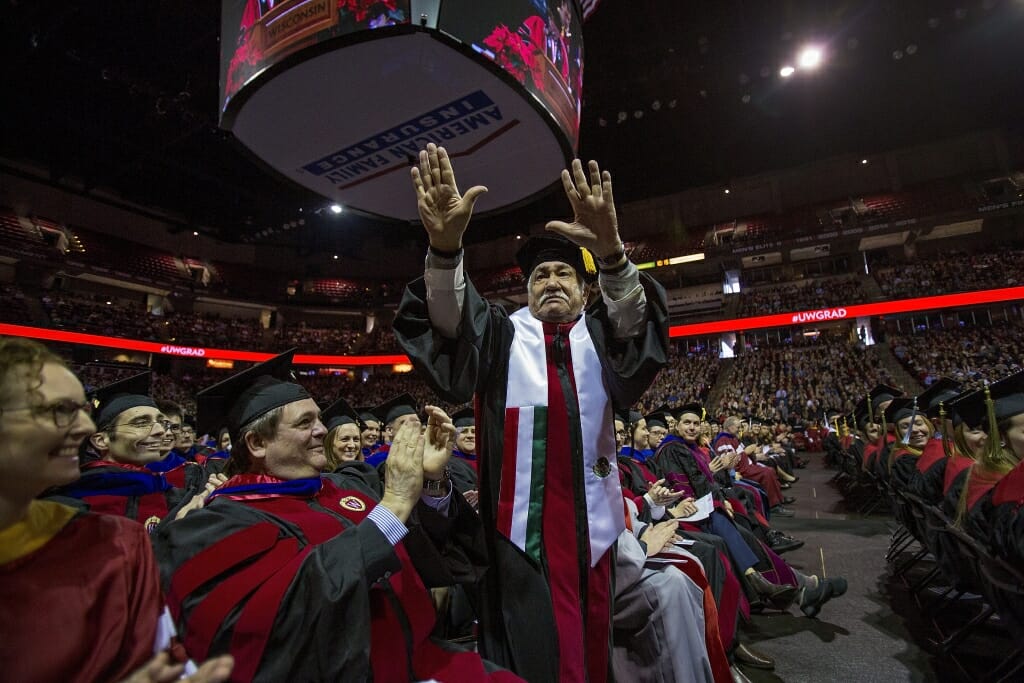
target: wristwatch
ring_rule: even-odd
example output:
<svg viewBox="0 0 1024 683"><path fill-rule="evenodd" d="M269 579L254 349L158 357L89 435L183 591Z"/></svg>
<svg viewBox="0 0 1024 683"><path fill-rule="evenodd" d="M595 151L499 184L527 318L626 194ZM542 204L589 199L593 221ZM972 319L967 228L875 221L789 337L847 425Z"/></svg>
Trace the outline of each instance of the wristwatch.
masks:
<svg viewBox="0 0 1024 683"><path fill-rule="evenodd" d="M424 479L422 492L429 496L439 498L443 497L449 493L450 471L446 466L443 471L441 479Z"/></svg>

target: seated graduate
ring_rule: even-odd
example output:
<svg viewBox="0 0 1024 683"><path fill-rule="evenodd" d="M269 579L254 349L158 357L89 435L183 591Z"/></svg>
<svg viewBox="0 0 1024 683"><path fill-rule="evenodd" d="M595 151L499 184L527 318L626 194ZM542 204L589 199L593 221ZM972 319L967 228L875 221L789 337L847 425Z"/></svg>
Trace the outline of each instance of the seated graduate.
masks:
<svg viewBox="0 0 1024 683"><path fill-rule="evenodd" d="M887 479L888 473L886 465L888 461L889 445L895 440L895 436L889 431L889 426L884 420L884 412L894 398L901 396L902 391L898 388L883 384L879 384L869 391L870 407L869 416L872 422L879 426L878 441L866 445L864 453L864 469L876 477L883 480Z"/></svg>
<svg viewBox="0 0 1024 683"><path fill-rule="evenodd" d="M166 428L164 434L163 459L146 464L147 469L164 474L170 484L178 488L188 488L194 481L202 479L202 470L195 457L194 444L194 429L189 426L187 435L184 412L180 405L171 401L158 400L156 405L165 419Z"/></svg>
<svg viewBox="0 0 1024 683"><path fill-rule="evenodd" d="M987 548L993 551L1000 542L994 532L995 509L996 501L994 488L1022 462L1020 451L1013 448L1021 445L1020 426L1024 421L1020 416L1024 411L1024 370L990 385L979 391L980 395L969 399L973 404L981 404L977 412L984 411L987 431L989 436L981 455L968 470L957 503L955 523ZM1001 489L1000 505L1005 502L1006 489Z"/></svg>
<svg viewBox="0 0 1024 683"><path fill-rule="evenodd" d="M362 425L360 434L361 438L361 449L364 461L368 459L380 446L380 437L381 427L379 419L372 411L372 407L365 406L356 408L358 415Z"/></svg>
<svg viewBox="0 0 1024 683"><path fill-rule="evenodd" d="M365 460L370 466L377 467L387 460L391 442L399 429L407 422L422 424L417 411L417 403L414 397L407 393L402 393L373 408L372 412L377 416L381 428L380 435L380 443Z"/></svg>
<svg viewBox="0 0 1024 683"><path fill-rule="evenodd" d="M483 569L479 518L460 496L453 494L446 468L454 426L440 408L429 407L426 434L415 421L401 426L391 443L382 495L376 469L352 461L333 474L320 474L327 465L322 442L327 432L319 417L319 408L303 387L290 381L291 350L197 394L199 425L227 422L234 446L225 472L231 478L211 495L205 507L159 529L153 540L169 607L191 657L230 651L235 657L237 679L263 681L306 680L520 680L506 671L492 671L478 655L430 638L437 615L428 588L478 581Z"/></svg>
<svg viewBox="0 0 1024 683"><path fill-rule="evenodd" d="M795 600L808 617L816 616L826 602L845 593L847 586L844 578L823 579L798 573L752 531L754 525L739 508L741 504L725 492L715 479L714 470L722 468L721 457L710 458L710 453L692 443L688 444L683 438L667 437L649 462L674 490L683 491L697 499L710 495L714 506L711 514L696 524L697 530L723 538L737 574L743 577L743 585L751 602L766 602L783 610ZM688 416L699 417L704 412L700 404L691 404L682 410L683 424Z"/></svg>
<svg viewBox="0 0 1024 683"><path fill-rule="evenodd" d="M98 389L91 394L96 430L83 444L80 452L82 476L75 482L49 492L47 496L69 504L81 506L96 512L125 516L141 523L151 532L164 520L176 515L206 483L207 477L202 467L191 464L180 467L182 487L175 486L165 473L152 471L147 466L161 461L168 450L165 439L169 423L149 393L151 373L145 372Z"/></svg>
<svg viewBox="0 0 1024 683"><path fill-rule="evenodd" d="M938 433L928 442L916 460L916 472L911 473L906 485L906 490L919 497L928 504L935 505L941 501L945 468L955 449L954 434L956 430L956 424L953 412L948 406L962 395L959 384L953 382L948 389L932 396L924 412Z"/></svg>
<svg viewBox="0 0 1024 683"><path fill-rule="evenodd" d="M79 478L79 446L95 429L82 385L60 358L35 341L17 338L0 338L0 600L4 614L0 622L0 666L6 681L116 681L130 675L136 682L176 680L184 670L165 654L153 655L170 646L171 631L160 625L164 610L156 565L143 527L123 517L91 513L36 497L50 487L70 484ZM230 658L208 662L191 681L224 681L231 670Z"/></svg>
<svg viewBox="0 0 1024 683"><path fill-rule="evenodd" d="M452 451L452 458L449 462L453 482L457 490L464 495L473 492L471 498L475 499L478 491L478 474L476 450L476 436L475 415L473 406L468 406L452 413L452 418L456 431L455 442Z"/></svg>
<svg viewBox="0 0 1024 683"><path fill-rule="evenodd" d="M1024 373L1018 372L990 387L995 403L995 415L998 428L1000 444L1011 451L1020 463L994 487L991 500L992 508L990 520L992 547L998 555L1007 559L1018 567L1024 566Z"/></svg>
<svg viewBox="0 0 1024 683"><path fill-rule="evenodd" d="M364 458L361 446L361 436L363 425L356 410L343 398L339 398L322 412L320 418L328 430L324 440L324 449L327 465L324 471L331 472L336 470L348 462L362 462Z"/></svg>

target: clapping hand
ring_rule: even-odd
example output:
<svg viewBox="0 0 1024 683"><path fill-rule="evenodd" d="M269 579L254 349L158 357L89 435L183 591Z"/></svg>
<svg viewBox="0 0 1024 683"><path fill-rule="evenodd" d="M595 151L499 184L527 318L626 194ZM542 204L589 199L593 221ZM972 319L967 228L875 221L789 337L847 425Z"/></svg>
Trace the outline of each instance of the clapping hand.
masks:
<svg viewBox="0 0 1024 683"><path fill-rule="evenodd" d="M692 516L696 513L698 509L694 499L690 497L679 502L671 511L674 516L680 518L687 518Z"/></svg>
<svg viewBox="0 0 1024 683"><path fill-rule="evenodd" d="M685 495L685 492L674 492L664 485L665 479L661 479L651 484L647 492L654 506L664 506L672 503Z"/></svg>
<svg viewBox="0 0 1024 683"><path fill-rule="evenodd" d="M678 526L678 521L673 519L649 526L639 538L647 545L647 556L650 557L660 552L670 546L675 537Z"/></svg>
<svg viewBox="0 0 1024 683"><path fill-rule="evenodd" d="M452 448L456 434L456 429L450 417L439 407L427 405L425 411L427 415L426 438L423 456L423 472L425 477L435 479L440 477L451 456Z"/></svg>

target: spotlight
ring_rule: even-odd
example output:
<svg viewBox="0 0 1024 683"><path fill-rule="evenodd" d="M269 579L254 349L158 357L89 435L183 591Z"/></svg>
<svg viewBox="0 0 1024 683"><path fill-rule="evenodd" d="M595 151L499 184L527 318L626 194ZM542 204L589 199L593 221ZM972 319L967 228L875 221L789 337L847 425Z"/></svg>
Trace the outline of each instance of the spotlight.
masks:
<svg viewBox="0 0 1024 683"><path fill-rule="evenodd" d="M626 121L628 117L628 114L624 111L619 111L617 115L617 123L621 123Z"/></svg>
<svg viewBox="0 0 1024 683"><path fill-rule="evenodd" d="M803 49L798 58L798 67L809 70L817 68L820 64L823 56L821 48L813 46L810 46Z"/></svg>
<svg viewBox="0 0 1024 683"><path fill-rule="evenodd" d="M637 110L633 111L633 115L635 119L639 119L643 117L645 115L644 114L643 110Z"/></svg>
<svg viewBox="0 0 1024 683"><path fill-rule="evenodd" d="M869 163L868 159L865 158L860 161L861 165L866 165Z"/></svg>
<svg viewBox="0 0 1024 683"><path fill-rule="evenodd" d="M343 211L343 207L339 204L335 203L335 204L330 205L330 210L335 214L341 214Z"/></svg>
<svg viewBox="0 0 1024 683"><path fill-rule="evenodd" d="M725 188L723 193L727 195L730 194L730 190L729 188Z"/></svg>
<svg viewBox="0 0 1024 683"><path fill-rule="evenodd" d="M516 236L516 240L521 240L522 238L522 236L518 234Z"/></svg>
<svg viewBox="0 0 1024 683"><path fill-rule="evenodd" d="M332 256L334 260L338 260L339 258L340 257L336 254Z"/></svg>
<svg viewBox="0 0 1024 683"><path fill-rule="evenodd" d="M652 110L656 111L660 110L661 106L661 104L660 100L656 100L652 102L651 106Z"/></svg>
<svg viewBox="0 0 1024 683"><path fill-rule="evenodd" d="M787 78L791 76L795 71L794 67L787 65L780 68L779 75L783 78Z"/></svg>
<svg viewBox="0 0 1024 683"><path fill-rule="evenodd" d="M198 231L193 231L193 236L199 236L199 235Z"/></svg>

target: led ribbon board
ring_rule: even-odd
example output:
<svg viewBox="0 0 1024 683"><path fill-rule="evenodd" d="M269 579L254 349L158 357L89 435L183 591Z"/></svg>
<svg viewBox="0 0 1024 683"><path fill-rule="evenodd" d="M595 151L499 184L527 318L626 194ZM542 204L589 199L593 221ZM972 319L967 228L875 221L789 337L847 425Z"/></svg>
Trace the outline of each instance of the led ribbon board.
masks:
<svg viewBox="0 0 1024 683"><path fill-rule="evenodd" d="M798 312L671 326L669 336L675 338L747 330L807 324L835 320L854 320L858 317L962 307L1019 300L1024 299L1024 287L1007 288L906 299ZM10 324L0 323L0 335L26 337L50 341L194 358L259 362L271 358L275 354L249 351L185 346ZM314 354L297 354L293 359L297 365L355 366L409 364L409 358L404 355L377 355L353 356Z"/></svg>

